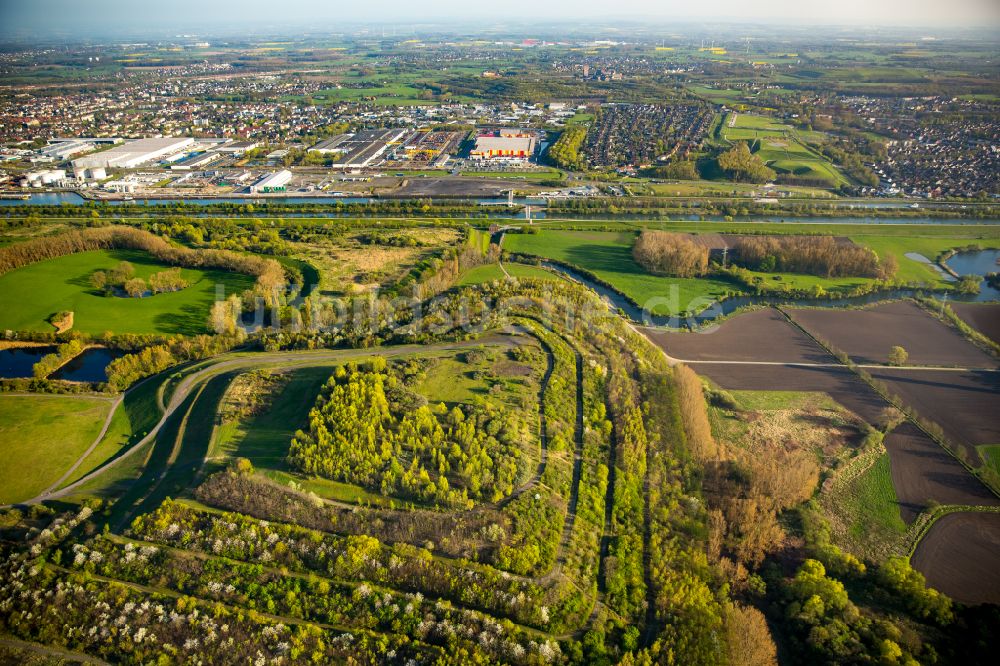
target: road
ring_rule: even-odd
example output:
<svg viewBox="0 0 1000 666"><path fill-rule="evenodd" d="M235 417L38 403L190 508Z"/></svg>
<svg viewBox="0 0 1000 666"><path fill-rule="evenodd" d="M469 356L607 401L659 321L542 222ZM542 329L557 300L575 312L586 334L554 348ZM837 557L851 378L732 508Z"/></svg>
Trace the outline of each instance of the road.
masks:
<svg viewBox="0 0 1000 666"><path fill-rule="evenodd" d="M676 363L682 363L688 365L704 365L708 364L723 365L748 365L798 367L838 368L849 367L840 362L824 363L801 362L767 361L721 360L695 360L671 359ZM983 372L1000 372L999 368L969 367L941 366L886 365L880 364L857 364L853 367L869 370L869 369L919 371Z"/></svg>
<svg viewBox="0 0 1000 666"><path fill-rule="evenodd" d="M52 492L68 480L84 461L97 447L103 439L107 432L117 410L123 401L125 395L120 395L112 401L111 408L101 430L98 434L93 442L88 448L59 479L43 491L40 495L45 495Z"/></svg>
<svg viewBox="0 0 1000 666"><path fill-rule="evenodd" d="M264 366L288 368L378 356L387 357L433 351L455 351L491 342L513 344L508 336L494 336L486 339L429 345L405 345L365 349L293 351L285 352L265 352L240 355L234 358L219 357L219 361L192 373L183 378L174 391L159 421L143 439L133 445L125 452L72 483L57 490L50 489L22 504L33 504L69 496L90 481L135 455L153 441L167 422L184 403L193 391L209 379L222 373Z"/></svg>

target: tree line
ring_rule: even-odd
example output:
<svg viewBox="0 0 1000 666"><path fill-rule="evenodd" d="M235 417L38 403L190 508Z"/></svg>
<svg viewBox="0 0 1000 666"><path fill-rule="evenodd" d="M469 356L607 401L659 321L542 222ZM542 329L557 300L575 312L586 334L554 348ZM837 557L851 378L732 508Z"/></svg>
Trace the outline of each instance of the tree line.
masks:
<svg viewBox="0 0 1000 666"><path fill-rule="evenodd" d="M642 267L654 274L682 277L696 277L704 274L708 271L709 257L709 250L707 246L697 241L689 234L646 230L641 233L633 248L633 256Z"/></svg>
<svg viewBox="0 0 1000 666"><path fill-rule="evenodd" d="M802 273L824 277L865 277L883 279L891 279L899 266L893 255L888 254L881 260L871 249L848 242L840 242L832 236L739 236L736 241L733 254L736 262L750 269L768 272Z"/></svg>
<svg viewBox="0 0 1000 666"><path fill-rule="evenodd" d="M242 338L238 336L213 335L200 335L192 338L178 338L170 340L163 344L148 346L137 352L120 357L110 362L106 369L108 387L115 391L122 391L141 379L156 374L182 362L206 358L227 351L239 343Z"/></svg>
<svg viewBox="0 0 1000 666"><path fill-rule="evenodd" d="M53 236L47 236L0 248L0 275L39 261L86 251L114 249L128 249L146 252L164 263L191 268L226 270L250 275L256 278L258 291L267 297L285 286L285 274L280 264L275 260L224 250L195 250L171 245L167 240L143 230L122 226L109 226L70 231Z"/></svg>

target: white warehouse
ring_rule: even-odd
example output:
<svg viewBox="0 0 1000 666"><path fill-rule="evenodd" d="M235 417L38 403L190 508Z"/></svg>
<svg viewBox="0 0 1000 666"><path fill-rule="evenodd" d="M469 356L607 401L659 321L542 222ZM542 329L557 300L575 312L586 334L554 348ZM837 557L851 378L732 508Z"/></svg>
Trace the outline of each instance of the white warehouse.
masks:
<svg viewBox="0 0 1000 666"><path fill-rule="evenodd" d="M102 152L72 161L74 169L85 169L98 167L109 168L133 168L160 158L177 153L195 143L194 139L187 137L167 137L135 140Z"/></svg>
<svg viewBox="0 0 1000 666"><path fill-rule="evenodd" d="M250 192L254 194L262 193L281 192L285 191L285 187L292 177L292 173L287 170L282 170L265 176L249 187Z"/></svg>

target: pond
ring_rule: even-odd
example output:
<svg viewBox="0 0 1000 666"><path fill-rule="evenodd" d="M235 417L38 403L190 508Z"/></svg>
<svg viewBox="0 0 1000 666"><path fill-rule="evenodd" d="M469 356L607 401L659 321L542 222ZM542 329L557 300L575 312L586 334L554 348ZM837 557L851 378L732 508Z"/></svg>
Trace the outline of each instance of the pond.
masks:
<svg viewBox="0 0 1000 666"><path fill-rule="evenodd" d="M1000 272L1000 250L992 249L957 253L945 262L947 266L960 275L975 275L984 276L989 273L995 273ZM981 285L980 293L975 300L979 301L1000 300L1000 291L988 285L984 280Z"/></svg>
<svg viewBox="0 0 1000 666"><path fill-rule="evenodd" d="M85 350L71 360L49 377L53 379L82 382L102 382L107 380L106 368L111 361L124 355L127 352L101 347L93 347ZM0 350L0 379L33 378L33 366L43 357L56 351L55 346L34 346L30 347L17 347Z"/></svg>
<svg viewBox="0 0 1000 666"><path fill-rule="evenodd" d="M33 378L33 367L42 357L55 351L55 347L49 346L34 346L30 347L21 347L9 348L0 350L0 378Z"/></svg>
<svg viewBox="0 0 1000 666"><path fill-rule="evenodd" d="M127 352L101 347L93 347L86 350L71 360L50 376L54 379L82 382L102 382L107 380L106 369L110 362L122 356Z"/></svg>

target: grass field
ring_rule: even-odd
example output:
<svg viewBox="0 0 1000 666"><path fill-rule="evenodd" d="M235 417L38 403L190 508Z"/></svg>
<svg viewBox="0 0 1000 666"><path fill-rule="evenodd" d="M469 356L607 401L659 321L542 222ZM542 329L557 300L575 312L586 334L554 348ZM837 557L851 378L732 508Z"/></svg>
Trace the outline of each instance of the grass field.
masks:
<svg viewBox="0 0 1000 666"><path fill-rule="evenodd" d="M375 98L374 103L380 105L391 106L432 105L436 103L432 100L420 98L421 90L406 84L400 83L369 88L356 88L324 89L312 94L310 100L314 104L324 105L360 101L366 98Z"/></svg>
<svg viewBox="0 0 1000 666"><path fill-rule="evenodd" d="M994 470L998 474L1000 474L1000 445L989 445L977 447L982 459L984 466Z"/></svg>
<svg viewBox="0 0 1000 666"><path fill-rule="evenodd" d="M934 269L926 264L904 257L909 252L920 253L932 261L944 250L975 244L985 247L1000 247L1000 228L995 225L963 225L826 223L665 221L647 223L637 222L627 224L632 229L648 228L669 231L721 233L824 234L849 237L854 242L871 248L881 257L891 253L896 257L899 267L896 279L906 283L916 282L939 288L950 286ZM846 289L866 281L862 278L827 279L810 276L784 274L781 279L791 286L808 288L817 282L828 290ZM779 283L772 278L777 274L759 274L772 286ZM540 223L546 227L553 227L559 224L555 219ZM505 244L520 236L515 234L508 234ZM586 224L574 220L571 225L578 227ZM607 226L607 221L593 223L597 226Z"/></svg>
<svg viewBox="0 0 1000 666"><path fill-rule="evenodd" d="M92 272L114 268L121 260L134 264L136 277L145 278L168 267L142 252L121 250L101 250L73 254L36 263L0 276L0 329L52 332L54 328L45 320L54 313L65 310L74 311L74 330L92 334L99 334L109 330L116 333L159 334L196 334L206 332L208 312L215 297L217 284L224 285L226 294L238 293L253 286L253 277L229 272L182 269L182 274L190 285L180 291L141 298L123 298L102 295L90 286L89 279Z"/></svg>
<svg viewBox="0 0 1000 666"><path fill-rule="evenodd" d="M155 426L161 415L155 396L161 383L154 377L137 385L125 394L122 402L117 408L107 431L99 444L84 460L72 476L66 480L66 485L73 482L89 473L114 457L126 447L139 441Z"/></svg>
<svg viewBox="0 0 1000 666"><path fill-rule="evenodd" d="M760 196L761 186L753 184L710 181L697 180L699 181L681 181L665 183L651 183L646 186L652 195L668 197L705 197ZM813 199L832 199L835 195L825 189L792 185L782 185L777 189L794 193L798 197L805 197Z"/></svg>
<svg viewBox="0 0 1000 666"><path fill-rule="evenodd" d="M747 141L758 156L779 174L786 174L792 177L812 180L821 179L831 187L837 187L848 182L830 162L810 146L807 142L820 143L825 139L820 132L801 133L791 126L783 123L779 120L752 114L737 114L733 126L729 127L729 115L722 129L722 134L727 141Z"/></svg>
<svg viewBox="0 0 1000 666"><path fill-rule="evenodd" d="M110 408L111 400L63 396L25 396L1 395L0 400L0 442L4 463L0 468L0 503L12 503L32 498L58 480L85 451L99 434Z"/></svg>
<svg viewBox="0 0 1000 666"><path fill-rule="evenodd" d="M893 553L906 531L906 525L900 515L897 496L891 480L890 461L887 453L882 452L868 469L855 478L843 483L837 483L821 500L831 521L836 543L856 555L878 561Z"/></svg>
<svg viewBox="0 0 1000 666"><path fill-rule="evenodd" d="M320 366L300 369L290 373L288 382L274 400L269 409L246 422L225 423L219 426L209 457L243 457L251 460L255 467L286 469L285 462L289 444L296 430L308 426L308 414L325 381L330 377L332 366Z"/></svg>
<svg viewBox="0 0 1000 666"><path fill-rule="evenodd" d="M505 237L504 248L512 252L519 252L565 262L589 270L641 305L652 303L651 299L663 299L650 308L654 314L674 315L702 309L709 304L706 299L719 297L736 288L731 283L712 278L670 278L650 275L633 260L631 252L635 234L628 232L597 232L543 231L536 234L509 234Z"/></svg>
<svg viewBox="0 0 1000 666"><path fill-rule="evenodd" d="M566 123L568 125L588 124L593 121L594 115L590 113L577 112L574 116L567 118Z"/></svg>
<svg viewBox="0 0 1000 666"><path fill-rule="evenodd" d="M414 244L401 247L375 243L362 243L359 237L373 230L366 228L358 228L357 233L342 237L329 239L321 238L308 242L290 242L295 259L310 266L310 277L324 294L345 295L369 291L388 286L404 276L418 262L435 254L439 249L456 242L459 236L458 232L449 228L425 228L403 229L392 232L393 236L412 240Z"/></svg>
<svg viewBox="0 0 1000 666"><path fill-rule="evenodd" d="M459 280L458 285L463 286L486 283L505 278L503 271L499 265L494 263L474 267L463 273ZM562 279L558 274L540 267L517 263L505 262L504 267L509 275L516 278L531 278L557 280Z"/></svg>

